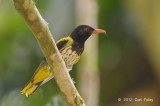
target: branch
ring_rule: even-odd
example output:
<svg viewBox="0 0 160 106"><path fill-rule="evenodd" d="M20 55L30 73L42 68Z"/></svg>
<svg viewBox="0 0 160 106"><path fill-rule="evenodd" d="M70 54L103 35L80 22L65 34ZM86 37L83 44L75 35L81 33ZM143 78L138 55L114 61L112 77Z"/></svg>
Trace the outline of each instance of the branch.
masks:
<svg viewBox="0 0 160 106"><path fill-rule="evenodd" d="M76 89L71 79L59 52L58 51L57 47L54 40L48 27L48 24L41 16L35 5L35 3L31 0L13 0L14 4L16 9L25 20L32 31L38 42L46 58L51 70L58 85L60 89L63 96L64 96L65 100L69 106L80 106L84 105L84 101L83 100Z"/></svg>

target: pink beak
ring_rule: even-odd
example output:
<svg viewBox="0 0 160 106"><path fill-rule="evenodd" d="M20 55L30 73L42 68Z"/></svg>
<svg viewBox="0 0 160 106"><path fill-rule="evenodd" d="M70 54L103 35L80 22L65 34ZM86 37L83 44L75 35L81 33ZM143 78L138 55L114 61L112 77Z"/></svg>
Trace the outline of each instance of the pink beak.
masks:
<svg viewBox="0 0 160 106"><path fill-rule="evenodd" d="M106 33L106 31L101 29L95 29L93 32L93 34L102 33Z"/></svg>

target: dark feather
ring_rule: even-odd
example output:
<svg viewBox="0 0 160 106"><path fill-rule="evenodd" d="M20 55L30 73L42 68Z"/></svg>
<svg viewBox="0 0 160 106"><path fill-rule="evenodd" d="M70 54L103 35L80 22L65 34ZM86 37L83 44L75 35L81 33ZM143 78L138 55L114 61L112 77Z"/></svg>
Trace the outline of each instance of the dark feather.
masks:
<svg viewBox="0 0 160 106"><path fill-rule="evenodd" d="M57 43L58 50L61 50L68 41L69 40L63 40Z"/></svg>

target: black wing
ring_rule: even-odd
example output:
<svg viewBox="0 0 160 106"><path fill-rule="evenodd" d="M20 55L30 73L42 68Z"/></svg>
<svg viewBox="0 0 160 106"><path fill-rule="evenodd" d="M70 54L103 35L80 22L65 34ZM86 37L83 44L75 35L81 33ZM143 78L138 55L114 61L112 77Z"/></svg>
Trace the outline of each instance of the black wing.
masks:
<svg viewBox="0 0 160 106"><path fill-rule="evenodd" d="M64 49L63 48L67 43L69 40L67 39L62 39L61 41L61 39L56 43L57 45L58 50Z"/></svg>
<svg viewBox="0 0 160 106"><path fill-rule="evenodd" d="M64 38L60 39L60 40L56 42L57 47L59 51L66 45L69 40L68 38ZM44 57L40 64L41 65L37 68L40 68L45 65L48 64L45 57Z"/></svg>

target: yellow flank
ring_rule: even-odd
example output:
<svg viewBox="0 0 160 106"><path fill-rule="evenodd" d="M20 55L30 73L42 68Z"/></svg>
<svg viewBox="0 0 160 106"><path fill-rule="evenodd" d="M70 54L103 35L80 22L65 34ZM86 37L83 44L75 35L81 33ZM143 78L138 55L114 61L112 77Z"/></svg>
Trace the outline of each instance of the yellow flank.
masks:
<svg viewBox="0 0 160 106"><path fill-rule="evenodd" d="M79 56L75 63L75 64L79 61L80 57L81 56Z"/></svg>
<svg viewBox="0 0 160 106"><path fill-rule="evenodd" d="M52 74L48 69L47 71L47 66L44 66L40 68L35 74L32 79L21 91L22 95L23 93L27 93L26 94L27 97L33 93L34 93L34 92L40 85L44 80L52 76Z"/></svg>

